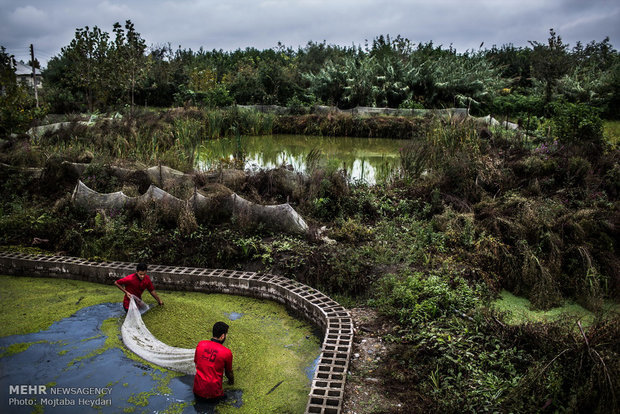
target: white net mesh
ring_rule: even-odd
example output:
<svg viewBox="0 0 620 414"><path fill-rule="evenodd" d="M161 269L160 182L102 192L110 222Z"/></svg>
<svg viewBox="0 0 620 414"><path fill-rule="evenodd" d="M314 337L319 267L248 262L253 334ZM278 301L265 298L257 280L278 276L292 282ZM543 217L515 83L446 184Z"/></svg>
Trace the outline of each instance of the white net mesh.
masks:
<svg viewBox="0 0 620 414"><path fill-rule="evenodd" d="M141 315L149 309L148 305L139 299L132 297L125 320L121 328L122 338L125 345L134 353L147 361L162 367L190 375L194 375L196 371L194 361L194 349L188 349L173 347L166 344L160 341L148 330L143 321Z"/></svg>

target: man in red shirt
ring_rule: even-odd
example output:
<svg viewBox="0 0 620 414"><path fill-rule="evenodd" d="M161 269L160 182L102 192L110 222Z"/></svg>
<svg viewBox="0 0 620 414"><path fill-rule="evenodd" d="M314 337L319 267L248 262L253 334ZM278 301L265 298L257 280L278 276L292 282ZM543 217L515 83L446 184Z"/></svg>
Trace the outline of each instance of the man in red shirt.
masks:
<svg viewBox="0 0 620 414"><path fill-rule="evenodd" d="M224 398L223 385L223 374L225 374L230 385L234 385L234 378L232 366L233 357L231 350L223 346L229 327L225 322L216 322L213 327L213 337L209 340L200 341L196 348L194 360L196 367L196 371L193 388L193 392L197 398L210 400Z"/></svg>
<svg viewBox="0 0 620 414"><path fill-rule="evenodd" d="M131 294L141 300L141 296L146 288L152 296L156 299L159 305L163 305L163 301L159 298L149 277L146 273L147 269L147 264L141 263L137 265L137 272L136 272L114 282L115 285L126 294L123 301L123 307L127 313L129 305Z"/></svg>

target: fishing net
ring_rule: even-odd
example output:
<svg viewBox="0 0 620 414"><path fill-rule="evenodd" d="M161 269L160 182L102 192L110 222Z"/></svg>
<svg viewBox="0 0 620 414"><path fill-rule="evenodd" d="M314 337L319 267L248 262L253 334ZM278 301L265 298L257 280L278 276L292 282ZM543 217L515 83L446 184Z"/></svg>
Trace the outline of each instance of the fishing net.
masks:
<svg viewBox="0 0 620 414"><path fill-rule="evenodd" d="M128 204L135 204L134 198L126 196L122 191L104 194L91 189L79 180L73 192L72 198L75 204L80 207L93 211L98 209L111 210L115 209L120 210Z"/></svg>
<svg viewBox="0 0 620 414"><path fill-rule="evenodd" d="M100 193L91 189L79 180L73 192L72 199L74 204L89 211L95 211L99 209L108 210L126 208L130 209L140 205L151 203L164 207L177 214L188 204L193 209L197 217L203 219L213 213L213 217L232 217L245 224L265 227L270 230L298 234L307 234L308 226L304 220L288 203L276 205L264 205L253 203L228 190L225 198L223 192L208 197L196 194L186 202L155 186L151 185L146 193L137 197L129 197L121 191L110 193Z"/></svg>
<svg viewBox="0 0 620 414"><path fill-rule="evenodd" d="M162 367L190 375L194 375L196 371L194 361L195 349L187 349L170 346L160 341L148 330L143 321L141 315L150 308L143 301L132 296L130 300L129 308L124 322L121 328L122 339L125 345L134 353L149 362Z"/></svg>

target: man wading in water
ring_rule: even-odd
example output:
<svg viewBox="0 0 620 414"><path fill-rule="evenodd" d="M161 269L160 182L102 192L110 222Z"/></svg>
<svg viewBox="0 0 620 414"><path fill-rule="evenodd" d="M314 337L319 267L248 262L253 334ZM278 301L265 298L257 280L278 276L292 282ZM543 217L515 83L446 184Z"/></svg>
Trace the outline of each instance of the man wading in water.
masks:
<svg viewBox="0 0 620 414"><path fill-rule="evenodd" d="M193 391L198 402L216 402L225 398L222 382L224 372L230 385L234 385L234 378L232 366L233 357L231 350L223 346L229 327L225 322L216 322L212 328L213 337L209 340L200 341L196 348L194 360L196 367L196 372L194 380Z"/></svg>
<svg viewBox="0 0 620 414"><path fill-rule="evenodd" d="M123 306L126 312L128 311L131 295L135 296L139 300L141 300L141 296L145 289L148 289L149 293L157 300L158 304L163 306L163 301L159 298L149 277L146 273L147 269L147 264L141 263L137 265L137 272L136 272L114 282L115 285L126 294L123 301Z"/></svg>

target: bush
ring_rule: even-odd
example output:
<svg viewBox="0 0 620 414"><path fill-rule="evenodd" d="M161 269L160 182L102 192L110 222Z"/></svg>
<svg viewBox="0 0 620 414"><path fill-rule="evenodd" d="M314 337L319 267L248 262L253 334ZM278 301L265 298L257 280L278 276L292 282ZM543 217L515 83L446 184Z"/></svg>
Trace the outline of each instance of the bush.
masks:
<svg viewBox="0 0 620 414"><path fill-rule="evenodd" d="M358 220L350 218L346 220L340 220L340 225L330 234L334 239L351 243L371 240L373 236L373 232L372 229L366 226Z"/></svg>
<svg viewBox="0 0 620 414"><path fill-rule="evenodd" d="M592 172L592 167L591 163L587 160L581 157L576 156L570 158L568 162L567 171L566 171L568 180L572 182L577 185L580 185L584 183L588 174Z"/></svg>
<svg viewBox="0 0 620 414"><path fill-rule="evenodd" d="M206 106L210 108L221 107L232 105L234 101L229 92L224 85L218 83L218 85L205 92L202 101Z"/></svg>
<svg viewBox="0 0 620 414"><path fill-rule="evenodd" d="M24 87L15 85L17 86L8 88L6 94L0 94L0 134L5 135L12 133L23 133L30 127L35 119L42 118L45 114L45 109L36 108L34 98L28 94Z"/></svg>
<svg viewBox="0 0 620 414"><path fill-rule="evenodd" d="M578 144L586 142L602 143L603 139L603 123L599 115L600 113L599 109L591 107L585 104L577 103L578 104L560 102L553 105L554 116L552 120L554 131L559 141L566 144Z"/></svg>
<svg viewBox="0 0 620 414"><path fill-rule="evenodd" d="M371 302L374 306L378 307L380 311L390 316L394 316L407 328L414 328L417 324L435 319L453 312L463 312L468 311L477 306L480 302L479 294L476 289L471 287L462 279L453 275L439 275L433 274L425 275L419 272L411 274L407 272L402 276L388 275L381 280L376 297Z"/></svg>
<svg viewBox="0 0 620 414"><path fill-rule="evenodd" d="M316 218L327 220L331 220L341 215L344 201L349 194L349 188L345 177L341 171L337 171L327 172L323 170L317 170L312 175L310 179L310 185L306 195L305 200L303 200L304 208L310 212Z"/></svg>

